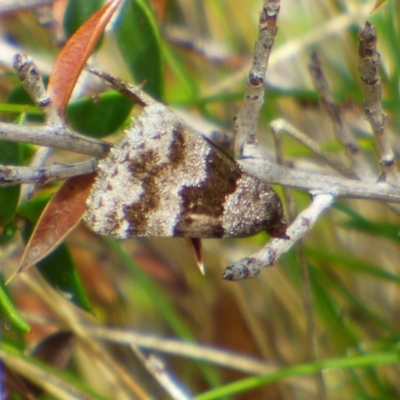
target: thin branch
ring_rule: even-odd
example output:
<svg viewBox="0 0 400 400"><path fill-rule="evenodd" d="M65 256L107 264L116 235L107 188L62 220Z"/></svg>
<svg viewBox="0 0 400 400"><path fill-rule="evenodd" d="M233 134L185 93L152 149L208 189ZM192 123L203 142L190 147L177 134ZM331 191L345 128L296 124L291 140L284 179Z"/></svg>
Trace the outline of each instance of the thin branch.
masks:
<svg viewBox="0 0 400 400"><path fill-rule="evenodd" d="M243 104L235 119L234 130L235 128L235 158L241 158L244 145L252 145L256 143L256 136L257 124L260 110L264 101L264 94L265 88L264 81L269 58L277 31L276 22L280 7L280 0L265 0L263 8L260 16L259 29L259 33L254 49L252 66L248 76L247 87Z"/></svg>
<svg viewBox="0 0 400 400"><path fill-rule="evenodd" d="M23 54L16 54L14 57L13 66L23 86L38 107L44 115L45 123L48 126L60 127L64 126L63 122L52 102L51 99L46 90L41 76L37 67L31 58ZM53 150L48 147L41 147L35 154L31 163L34 172L35 167L41 167L45 164L46 160ZM36 184L32 183L24 187L24 190L21 192L20 201L28 200L34 192L36 188ZM43 178L46 178L45 173Z"/></svg>
<svg viewBox="0 0 400 400"><path fill-rule="evenodd" d="M50 156L54 149L47 147L39 147L35 153L30 163L30 168L43 168L46 162L46 159ZM26 182L20 182L23 183L27 183L29 184L24 184L21 188L20 194L19 203L26 201L32 197L37 187L37 182L29 180ZM17 166L13 168L18 168ZM1 171L0 174L1 177Z"/></svg>
<svg viewBox="0 0 400 400"><path fill-rule="evenodd" d="M32 99L42 112L45 118L46 125L57 126L63 126L63 123L51 101L50 96L48 95L37 67L31 58L24 54L16 54L14 57L13 66L24 88Z"/></svg>
<svg viewBox="0 0 400 400"><path fill-rule="evenodd" d="M315 194L312 204L308 208L301 212L287 230L288 239L273 239L261 250L249 257L240 260L228 266L224 272L223 279L231 281L236 281L248 278L256 277L264 267L272 266L281 255L286 252L301 238L309 231L322 213L331 206L335 198L332 194L325 193Z"/></svg>
<svg viewBox="0 0 400 400"><path fill-rule="evenodd" d="M336 197L375 200L397 203L400 203L400 193L398 189L385 182L380 182L376 183L363 181L352 180L313 173L312 172L300 171L289 168L276 165L264 159L244 159L238 161L244 171L251 175L271 184L276 184L306 191L318 191L332 194Z"/></svg>
<svg viewBox="0 0 400 400"><path fill-rule="evenodd" d="M16 141L67 150L78 153L93 156L97 158L104 157L112 146L110 143L80 135L60 126L55 127L47 126L24 126L0 122L0 140Z"/></svg>
<svg viewBox="0 0 400 400"><path fill-rule="evenodd" d="M309 65L309 70L314 86L318 93L321 107L327 114L331 120L336 137L339 142L345 148L345 153L352 163L352 169L358 177L363 178L370 169L360 148L353 135L343 121L341 109L336 103L329 88L329 84L322 68L321 62L316 53L312 53Z"/></svg>
<svg viewBox="0 0 400 400"><path fill-rule="evenodd" d="M161 359L160 359L152 353L149 357L146 357L140 349L135 345L131 343L131 348L150 374L151 374L158 383L162 386L172 399L177 400L188 400L192 397L185 393L174 380L167 372L164 364Z"/></svg>
<svg viewBox="0 0 400 400"><path fill-rule="evenodd" d="M314 154L318 155L322 159L334 169L346 177L352 179L358 179L357 175L350 169L330 154L322 150L317 143L302 132L290 124L285 121L280 119L271 122L270 126L273 131L275 136L281 132L285 132L311 150Z"/></svg>
<svg viewBox="0 0 400 400"><path fill-rule="evenodd" d="M367 21L365 26L359 30L359 70L365 96L364 111L374 133L376 151L384 173L389 181L393 184L400 185L400 175L397 169L395 155L392 148L385 128L385 124L387 117L383 111L381 106L382 94L382 83L378 72L380 57L376 47L377 39L375 28Z"/></svg>
<svg viewBox="0 0 400 400"><path fill-rule="evenodd" d="M288 216L288 222L291 223L294 219L297 213L294 201L290 188L282 185L283 196L283 200L285 204ZM285 163L284 158L282 139L281 135L276 132L280 132L275 129L271 129L273 135L275 151L275 155L276 163L280 166L290 166L290 163ZM252 157L252 155L249 156ZM257 158L263 158L262 157Z"/></svg>
<svg viewBox="0 0 400 400"><path fill-rule="evenodd" d="M95 338L121 344L135 345L150 350L206 362L251 374L258 374L269 373L278 367L277 365L240 354L222 350L214 347L182 342L183 341L163 338L153 335L143 334L132 331L106 327L94 326L85 326L85 331L91 336Z"/></svg>
<svg viewBox="0 0 400 400"><path fill-rule="evenodd" d="M119 92L124 95L135 103L143 106L147 106L158 103L157 101L143 91L137 86L128 83L118 78L116 78L105 72L96 70L94 67L88 65L84 66L87 71L97 76L105 81L115 90Z"/></svg>
<svg viewBox="0 0 400 400"><path fill-rule="evenodd" d="M79 163L69 164L56 164L44 167L28 167L0 166L0 186L7 186L30 183L42 185L50 181L55 180L68 178L74 176L83 175L96 171L97 159L93 158L93 159Z"/></svg>

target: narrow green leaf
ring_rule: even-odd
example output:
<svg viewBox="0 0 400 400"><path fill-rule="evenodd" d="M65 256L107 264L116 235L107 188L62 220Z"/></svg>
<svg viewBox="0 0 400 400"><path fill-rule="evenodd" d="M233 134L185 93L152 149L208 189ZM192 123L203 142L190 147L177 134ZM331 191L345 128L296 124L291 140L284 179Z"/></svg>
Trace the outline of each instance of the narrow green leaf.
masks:
<svg viewBox="0 0 400 400"><path fill-rule="evenodd" d="M48 256L37 264L37 268L41 274L52 287L62 296L85 311L92 312L90 304L86 295L74 262L71 256L68 248L66 244L62 244Z"/></svg>
<svg viewBox="0 0 400 400"><path fill-rule="evenodd" d="M320 261L331 263L335 263L335 268L339 268L350 271L354 273L366 274L380 279L396 283L400 283L400 275L389 271L383 270L381 266L366 262L356 257L347 255L343 253L337 253L331 252L315 247L307 246L307 255L310 257L316 257Z"/></svg>
<svg viewBox="0 0 400 400"><path fill-rule="evenodd" d="M194 397L195 400L208 400L224 398L227 396L237 395L239 393L250 390L285 379L289 377L301 376L314 374L320 371L329 370L336 370L374 367L378 365L382 365L397 364L400 360L400 354L397 350L390 352L375 353L349 357L343 357L312 363L304 364L282 369L268 374L243 379L216 389L211 390Z"/></svg>
<svg viewBox="0 0 400 400"><path fill-rule="evenodd" d="M116 35L122 55L134 79L138 83L144 83L144 90L158 100L162 100L163 96L163 70L161 53L161 49L157 24L153 13L147 1L143 0L128 0L119 15L117 23Z"/></svg>
<svg viewBox="0 0 400 400"><path fill-rule="evenodd" d="M88 312L92 311L89 301L85 293L83 285L81 281L74 262L66 244L61 244L58 248L37 264L38 270L49 284L64 297L82 309ZM18 214L30 220L26 224L26 228L23 234L25 240L27 241L33 229L33 225L37 220L49 200L49 196L45 196L37 197L21 205L18 209Z"/></svg>
<svg viewBox="0 0 400 400"><path fill-rule="evenodd" d="M117 92L107 92L98 96L95 101L89 98L85 98L75 101L68 106L66 112L67 119L73 129L81 133L97 138L102 138L115 132L124 122L127 118L133 106L132 102L124 96Z"/></svg>
<svg viewBox="0 0 400 400"><path fill-rule="evenodd" d="M335 208L347 214L350 218L341 225L347 228L374 235L388 238L397 242L399 242L400 238L400 225L387 222L376 222L366 218L361 215L350 208L344 206L340 204L336 204Z"/></svg>
<svg viewBox="0 0 400 400"><path fill-rule="evenodd" d="M24 320L21 316L6 292L4 286L3 281L0 284L0 308L2 316L1 317L3 323L6 324L10 323L14 327L18 330L26 333L30 331L30 327Z"/></svg>

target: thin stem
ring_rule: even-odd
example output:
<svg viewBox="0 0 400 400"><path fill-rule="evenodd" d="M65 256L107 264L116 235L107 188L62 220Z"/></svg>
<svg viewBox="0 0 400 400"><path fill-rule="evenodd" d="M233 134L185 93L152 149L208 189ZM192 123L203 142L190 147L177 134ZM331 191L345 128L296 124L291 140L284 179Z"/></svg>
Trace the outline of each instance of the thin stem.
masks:
<svg viewBox="0 0 400 400"><path fill-rule="evenodd" d="M371 176L372 172L370 167L366 160L364 155L350 130L346 126L343 120L341 108L335 101L332 94L320 60L316 53L312 53L309 65L310 74L319 97L321 107L327 114L331 120L334 132L337 139L344 148L346 156L348 157L352 164L352 169L356 175L361 178L365 177L367 178Z"/></svg>
<svg viewBox="0 0 400 400"><path fill-rule="evenodd" d="M316 193L310 206L299 214L295 220L287 230L287 238L283 239L272 239L266 246L256 253L247 258L242 259L228 266L223 275L223 279L231 281L236 281L248 278L256 277L264 267L272 266L281 255L286 252L300 239L309 231L322 213L331 206L334 200L334 196L326 193Z"/></svg>
<svg viewBox="0 0 400 400"><path fill-rule="evenodd" d="M378 157L384 173L389 182L398 185L400 184L400 175L397 169L395 155L391 146L388 135L385 129L385 124L387 117L383 111L381 106L382 96L382 84L378 70L380 61L380 56L376 49L377 38L375 28L368 21L359 33L359 69L361 80L363 84L365 98L364 107L365 114L371 126L375 140L375 146Z"/></svg>
<svg viewBox="0 0 400 400"><path fill-rule="evenodd" d="M235 158L241 158L243 154L245 145L254 145L256 142L256 133L259 114L264 101L264 93L265 89L264 80L269 58L277 31L276 22L280 7L280 0L265 0L263 8L260 16L259 27L259 34L254 49L252 66L248 76L247 87L243 104L235 119Z"/></svg>
<svg viewBox="0 0 400 400"><path fill-rule="evenodd" d="M63 123L57 111L53 105L49 95L48 95L43 83L41 76L37 67L31 58L24 54L15 54L14 59L13 66L23 86L31 98L42 112L45 118L46 125L57 126L63 126Z"/></svg>
<svg viewBox="0 0 400 400"><path fill-rule="evenodd" d="M53 180L63 179L68 178L73 176L84 175L95 171L97 163L97 159L94 158L85 162L70 164L59 164L43 167L28 167L0 166L0 186L6 186L22 184L37 184L41 185Z"/></svg>
<svg viewBox="0 0 400 400"><path fill-rule="evenodd" d="M104 157L112 146L110 143L108 143L77 134L61 126L25 126L12 124L8 123L0 122L0 140L16 141L67 150L78 153L93 156L99 158Z"/></svg>
<svg viewBox="0 0 400 400"><path fill-rule="evenodd" d="M297 170L272 164L268 160L262 159L245 159L238 161L244 171L253 176L255 176L259 179L272 184L276 184L306 191L318 191L332 194L336 197L347 198L353 198L384 201L389 202L400 203L400 193L397 187L392 186L385 182L374 183L374 182L352 180Z"/></svg>
<svg viewBox="0 0 400 400"><path fill-rule="evenodd" d="M164 363L158 357L153 354L147 357L145 355L140 349L140 348L133 344L131 344L131 348L138 358L142 363L147 370L161 386L162 386L172 399L177 400L188 400L193 397L185 393L182 389L167 371Z"/></svg>
<svg viewBox="0 0 400 400"><path fill-rule="evenodd" d="M281 132L285 132L295 139L301 143L315 154L321 158L334 169L340 173L344 176L351 179L358 179L357 175L350 169L330 154L322 150L317 143L302 132L290 124L283 120L279 119L270 123L271 127L274 131L275 137Z"/></svg>

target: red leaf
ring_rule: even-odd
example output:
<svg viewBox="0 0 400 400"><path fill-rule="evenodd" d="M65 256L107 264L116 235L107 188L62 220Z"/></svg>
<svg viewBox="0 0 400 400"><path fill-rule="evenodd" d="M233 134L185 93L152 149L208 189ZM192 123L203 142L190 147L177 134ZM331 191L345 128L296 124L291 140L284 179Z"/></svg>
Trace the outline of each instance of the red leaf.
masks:
<svg viewBox="0 0 400 400"><path fill-rule="evenodd" d="M9 280L9 281L16 275L21 273L41 260L60 244L71 231L80 221L86 210L86 200L90 192L96 173L85 175L70 178L65 181L46 206L32 234L26 247L19 267Z"/></svg>
<svg viewBox="0 0 400 400"><path fill-rule="evenodd" d="M48 92L55 108L62 117L63 114L73 89L78 78L83 68L110 19L121 2L121 0L111 0L98 11L82 25L68 41L57 58L53 67L49 81Z"/></svg>

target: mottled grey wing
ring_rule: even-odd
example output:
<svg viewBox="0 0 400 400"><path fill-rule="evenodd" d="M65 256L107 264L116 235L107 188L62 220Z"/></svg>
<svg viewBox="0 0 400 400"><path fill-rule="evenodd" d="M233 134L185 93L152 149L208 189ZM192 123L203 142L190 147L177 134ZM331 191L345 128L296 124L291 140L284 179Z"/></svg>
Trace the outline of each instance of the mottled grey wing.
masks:
<svg viewBox="0 0 400 400"><path fill-rule="evenodd" d="M86 222L95 232L120 238L139 236L229 237L249 236L264 230L270 230L273 224L284 222L280 200L268 185L244 174L235 162L202 136L191 130L162 104L156 104L145 108L133 127L126 132L126 137L110 151L109 155L99 163L97 178L87 202L88 210L84 218Z"/></svg>

